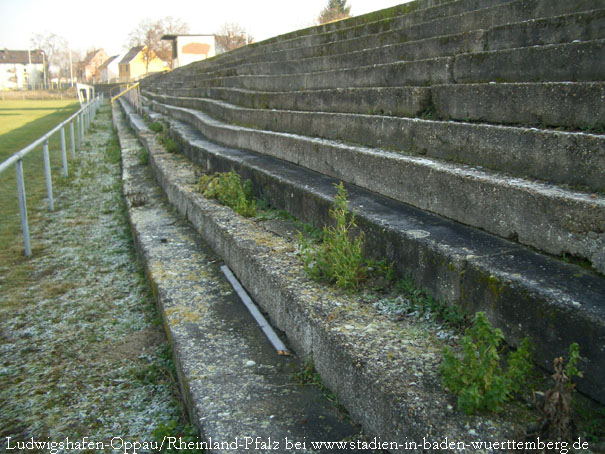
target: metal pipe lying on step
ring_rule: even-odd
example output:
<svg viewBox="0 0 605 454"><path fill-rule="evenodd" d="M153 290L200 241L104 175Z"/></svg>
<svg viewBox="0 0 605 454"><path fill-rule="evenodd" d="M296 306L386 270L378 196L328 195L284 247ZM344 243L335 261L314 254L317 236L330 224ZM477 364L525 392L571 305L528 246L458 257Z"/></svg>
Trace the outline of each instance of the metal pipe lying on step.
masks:
<svg viewBox="0 0 605 454"><path fill-rule="evenodd" d="M231 270L225 265L220 268L250 313L257 322L268 339L277 351L278 355L290 355L290 352L279 338L271 326L259 310Z"/></svg>

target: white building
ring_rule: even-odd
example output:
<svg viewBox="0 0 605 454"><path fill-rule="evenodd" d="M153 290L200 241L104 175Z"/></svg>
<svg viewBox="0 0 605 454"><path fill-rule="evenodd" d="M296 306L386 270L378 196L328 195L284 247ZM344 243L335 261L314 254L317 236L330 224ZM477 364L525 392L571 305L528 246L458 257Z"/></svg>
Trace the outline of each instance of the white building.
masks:
<svg viewBox="0 0 605 454"><path fill-rule="evenodd" d="M185 34L181 35L164 35L161 39L172 41L173 69L179 67L184 66L193 62L212 57L217 54L215 35L198 35Z"/></svg>
<svg viewBox="0 0 605 454"><path fill-rule="evenodd" d="M0 90L41 89L44 84L44 68L46 63L44 53L40 50L14 50L0 49Z"/></svg>
<svg viewBox="0 0 605 454"><path fill-rule="evenodd" d="M120 61L124 58L125 54L119 54L121 55L112 56L107 59L98 69L98 77L96 82L105 83L111 83L119 81L119 65Z"/></svg>

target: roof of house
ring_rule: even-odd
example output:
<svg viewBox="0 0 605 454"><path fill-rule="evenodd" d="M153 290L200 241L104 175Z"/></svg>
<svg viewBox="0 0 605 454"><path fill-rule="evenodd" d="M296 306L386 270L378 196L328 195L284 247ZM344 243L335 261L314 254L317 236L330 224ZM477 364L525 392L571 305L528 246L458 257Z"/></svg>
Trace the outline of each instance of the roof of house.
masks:
<svg viewBox="0 0 605 454"><path fill-rule="evenodd" d="M29 51L27 50L16 50L0 49L0 64L4 63L11 64L29 64L30 62L33 64L42 64L44 61L43 56L43 52L39 49Z"/></svg>
<svg viewBox="0 0 605 454"><path fill-rule="evenodd" d="M139 53L144 47L145 46L135 46L129 50L120 62L120 64L126 64L132 61Z"/></svg>
<svg viewBox="0 0 605 454"><path fill-rule="evenodd" d="M102 49L91 50L93 51L88 52L83 61L85 65L86 65L92 61L94 57L101 53L106 55L104 49L100 48Z"/></svg>
<svg viewBox="0 0 605 454"><path fill-rule="evenodd" d="M114 55L116 56L112 56L107 59L98 67L98 71L101 71L108 67L109 64L119 57L119 55Z"/></svg>

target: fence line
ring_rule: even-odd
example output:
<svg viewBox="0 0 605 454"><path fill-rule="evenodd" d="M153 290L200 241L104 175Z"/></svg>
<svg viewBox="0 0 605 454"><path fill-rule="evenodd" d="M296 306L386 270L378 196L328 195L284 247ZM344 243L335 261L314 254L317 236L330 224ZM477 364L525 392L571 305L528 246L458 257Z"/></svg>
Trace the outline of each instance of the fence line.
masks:
<svg viewBox="0 0 605 454"><path fill-rule="evenodd" d="M67 119L29 145L14 154L0 164L0 175L14 164L17 176L17 194L18 198L25 252L26 257L32 256L27 214L26 197L22 161L25 156L41 144L43 145L43 155L47 192L50 212L54 210L53 190L48 143L52 135L59 132L61 141L63 172L63 176L68 177L67 156L65 134L64 128L69 122L72 160L75 158L76 142L79 149L84 141L84 136L89 128L103 99L102 93Z"/></svg>

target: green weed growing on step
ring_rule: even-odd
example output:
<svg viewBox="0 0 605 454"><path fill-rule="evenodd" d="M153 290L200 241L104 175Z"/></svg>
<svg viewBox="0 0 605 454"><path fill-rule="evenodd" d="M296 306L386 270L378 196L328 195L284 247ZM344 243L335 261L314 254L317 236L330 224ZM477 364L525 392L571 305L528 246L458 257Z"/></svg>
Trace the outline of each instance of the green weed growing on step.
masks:
<svg viewBox="0 0 605 454"><path fill-rule="evenodd" d="M155 442L160 446L169 437L176 438L177 440L176 444L179 448L179 449L166 447L159 452L166 454L174 454L178 453L189 454L204 454L204 449L195 449L196 443L200 442L197 430L195 427L189 424L184 425L175 420L171 420L166 423L160 423L152 432ZM192 449L186 448L180 449L181 446L193 446Z"/></svg>
<svg viewBox="0 0 605 454"><path fill-rule="evenodd" d="M447 346L443 351L443 360L440 369L443 386L458 396L458 408L469 414L482 410L497 412L501 411L503 404L511 399L513 394L519 392L526 382L533 367L531 359L531 344L528 338L524 339L518 349L508 355L506 369L502 370L499 350L504 338L501 330L492 328L484 312L477 312L470 327L465 332L465 336L461 339L462 347L462 358L457 357Z"/></svg>
<svg viewBox="0 0 605 454"><path fill-rule="evenodd" d="M148 149L143 148L139 150L138 149L137 156L138 162L142 165L147 165L149 162L149 154L147 150Z"/></svg>
<svg viewBox="0 0 605 454"><path fill-rule="evenodd" d="M312 358L308 358L301 369L297 371L293 374L293 380L302 385L312 385L323 386L321 379L319 375L315 370L314 363Z"/></svg>
<svg viewBox="0 0 605 454"><path fill-rule="evenodd" d="M250 180L243 182L238 174L233 171L222 173L217 173L210 175L203 175L200 179L197 188L205 197L218 200L222 204L228 206L241 215L247 217L255 216L257 210L252 191L252 184Z"/></svg>
<svg viewBox="0 0 605 454"><path fill-rule="evenodd" d="M168 130L165 124L159 121L155 121L149 125L149 129L157 134L160 142L169 153L175 153L179 150L179 146L177 142L169 136Z"/></svg>
<svg viewBox="0 0 605 454"><path fill-rule="evenodd" d="M330 217L336 222L336 226L329 226L323 228L321 243L317 247L299 233L299 240L301 247L301 254L306 272L313 278L319 280L325 280L344 290L357 290L360 284L367 276L368 268L362 253L364 238L363 231L356 237L351 239L353 230L357 228L354 213L349 212L348 207L347 195L342 183L337 186L337 193L334 199L333 206L330 210Z"/></svg>
<svg viewBox="0 0 605 454"><path fill-rule="evenodd" d="M162 144L168 153L175 153L179 150L179 146L177 142L168 135L166 131L161 134L160 135L159 139Z"/></svg>
<svg viewBox="0 0 605 454"><path fill-rule="evenodd" d="M156 133L160 133L163 132L164 128L162 123L158 121L157 121L150 124L149 127L150 130Z"/></svg>

